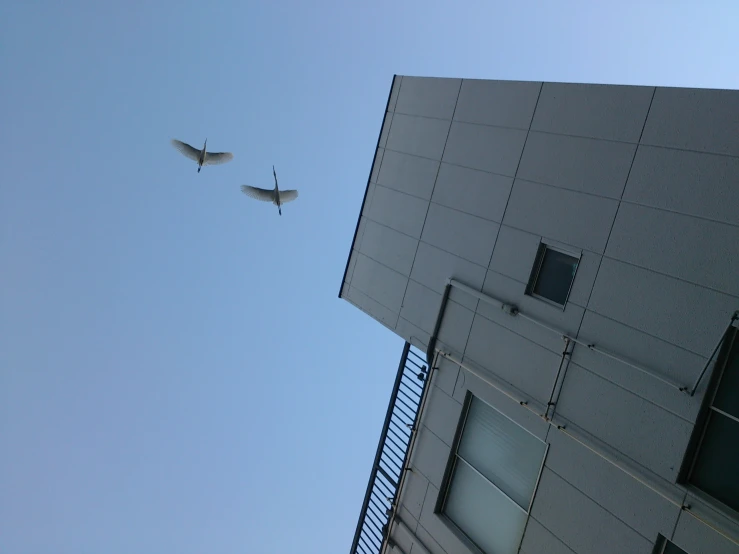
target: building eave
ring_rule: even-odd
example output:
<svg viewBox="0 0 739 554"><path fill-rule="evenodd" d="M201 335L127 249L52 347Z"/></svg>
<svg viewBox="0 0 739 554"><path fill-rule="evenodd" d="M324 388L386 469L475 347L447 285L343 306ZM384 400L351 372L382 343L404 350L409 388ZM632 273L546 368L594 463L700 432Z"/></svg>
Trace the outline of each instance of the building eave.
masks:
<svg viewBox="0 0 739 554"><path fill-rule="evenodd" d="M382 133L388 114L392 94L398 75L394 73L386 103L385 113L381 124L376 143L375 152L372 165L370 169L359 214L347 260L340 287L338 297L342 299L342 293L347 277L353 251L355 246L361 219L361 214L363 213L371 181L371 177L374 170L374 166L380 144Z"/></svg>

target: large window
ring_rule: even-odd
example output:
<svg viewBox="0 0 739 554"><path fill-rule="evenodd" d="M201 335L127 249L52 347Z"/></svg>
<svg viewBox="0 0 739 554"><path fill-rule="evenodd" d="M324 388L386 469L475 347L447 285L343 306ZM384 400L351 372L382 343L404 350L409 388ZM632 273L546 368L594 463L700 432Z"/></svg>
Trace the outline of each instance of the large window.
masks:
<svg viewBox="0 0 739 554"><path fill-rule="evenodd" d="M469 395L463 421L445 483L445 493L438 508L474 545L486 554L516 554L521 541L527 516L544 459L546 444L480 400Z"/></svg>
<svg viewBox="0 0 739 554"><path fill-rule="evenodd" d="M688 482L739 513L739 339L736 328L727 334L716 369L717 373L706 401L706 408L696 428L696 438L693 450L695 456L687 478Z"/></svg>
<svg viewBox="0 0 739 554"><path fill-rule="evenodd" d="M528 294L564 308L569 296L579 263L579 256L561 251L543 243L539 247L527 289Z"/></svg>

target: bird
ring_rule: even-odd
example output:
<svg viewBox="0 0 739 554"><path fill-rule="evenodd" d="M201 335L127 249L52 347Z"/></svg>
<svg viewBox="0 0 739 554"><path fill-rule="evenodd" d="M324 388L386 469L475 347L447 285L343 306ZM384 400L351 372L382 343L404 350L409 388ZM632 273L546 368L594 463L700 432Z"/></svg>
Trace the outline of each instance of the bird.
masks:
<svg viewBox="0 0 739 554"><path fill-rule="evenodd" d="M176 139L171 139L171 144L184 155L198 163L198 174L201 170L202 166L207 165L221 164L233 160L233 154L229 152L222 152L218 153L206 151L207 137L202 150L197 149L190 145Z"/></svg>
<svg viewBox="0 0 739 554"><path fill-rule="evenodd" d="M278 187L278 183L274 166L273 167L273 172L275 183L275 189L264 189L247 185L241 185L241 191L248 196L261 201L271 202L277 206L279 214L281 215L281 205L294 200L298 197L298 190L286 190L280 191Z"/></svg>

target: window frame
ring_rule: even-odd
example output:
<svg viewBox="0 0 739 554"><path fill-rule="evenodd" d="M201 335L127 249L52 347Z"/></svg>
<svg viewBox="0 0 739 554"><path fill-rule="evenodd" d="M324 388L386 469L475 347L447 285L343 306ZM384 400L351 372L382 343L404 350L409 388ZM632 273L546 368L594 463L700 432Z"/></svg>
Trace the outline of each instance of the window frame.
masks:
<svg viewBox="0 0 739 554"><path fill-rule="evenodd" d="M663 535L659 534L657 540L653 549L652 554L664 554L668 546L671 545L683 552L684 554L688 554L684 549L668 539Z"/></svg>
<svg viewBox="0 0 739 554"><path fill-rule="evenodd" d="M569 300L582 259L582 251L577 252L557 245L540 240L537 250L533 265L526 288L525 294L531 297L564 311ZM534 292L540 276L545 256L548 250L560 253L573 258L577 260L577 266L569 285L563 305L544 296L539 295Z"/></svg>
<svg viewBox="0 0 739 554"><path fill-rule="evenodd" d="M458 460L460 460L479 475L492 487L501 494L519 509L525 513L526 519L523 532L518 541L518 550L523 540L533 504L543 472L550 445L510 417L468 390L465 396L462 409L462 415L459 420L435 505L434 512L471 551L480 554L487 554L444 512L453 483ZM482 403L488 408L494 410L544 445L544 449L534 485L533 492L527 508L523 508L486 477L469 462L457 454L464 434L470 408L474 400Z"/></svg>
<svg viewBox="0 0 739 554"><path fill-rule="evenodd" d="M692 478L695 467L700 456L704 440L713 412L739 423L735 417L713 407L714 400L717 394L732 351L736 348L739 356L739 329L733 324L722 344L711 375L685 454L678 474L677 483L686 487L690 492L730 517L739 519L739 510L726 504L692 482Z"/></svg>

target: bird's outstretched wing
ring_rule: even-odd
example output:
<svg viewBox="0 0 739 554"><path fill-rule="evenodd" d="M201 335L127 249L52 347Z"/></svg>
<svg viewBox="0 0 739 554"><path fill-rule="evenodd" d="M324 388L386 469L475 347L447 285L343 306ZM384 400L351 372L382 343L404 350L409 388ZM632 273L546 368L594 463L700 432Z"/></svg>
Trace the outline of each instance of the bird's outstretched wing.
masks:
<svg viewBox="0 0 739 554"><path fill-rule="evenodd" d="M204 161L204 165L213 165L225 163L233 159L233 154L229 152L221 153L214 153L206 152L205 160Z"/></svg>
<svg viewBox="0 0 739 554"><path fill-rule="evenodd" d="M183 142L176 139L172 139L171 144L179 151L184 155L189 158L195 161L199 160L200 151L188 144Z"/></svg>
<svg viewBox="0 0 739 554"><path fill-rule="evenodd" d="M259 188L246 185L241 185L241 191L245 194L250 197L261 201L272 202L274 199L272 190Z"/></svg>
<svg viewBox="0 0 739 554"><path fill-rule="evenodd" d="M285 190L280 192L280 199L281 203L285 203L290 202L294 200L298 197L298 190Z"/></svg>

